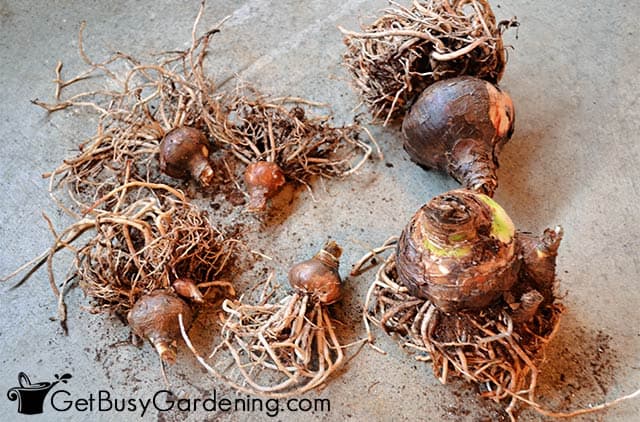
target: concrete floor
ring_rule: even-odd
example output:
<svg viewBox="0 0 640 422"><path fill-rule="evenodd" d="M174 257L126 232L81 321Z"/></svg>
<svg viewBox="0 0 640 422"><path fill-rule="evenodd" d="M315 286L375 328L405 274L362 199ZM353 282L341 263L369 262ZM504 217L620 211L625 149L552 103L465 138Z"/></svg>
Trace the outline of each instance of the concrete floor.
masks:
<svg viewBox="0 0 640 422"><path fill-rule="evenodd" d="M519 228L539 232L549 225L562 224L566 234L557 264L568 309L539 381L539 401L566 411L619 397L640 387L640 234L639 147L640 119L640 45L637 41L640 2L626 0L594 6L581 0L493 1L499 20L516 15L521 23L517 41L512 30L506 38L514 46L502 85L512 95L518 112L516 134L501 156L500 187L496 196ZM64 1L48 2L0 0L0 87L6 99L0 103L0 136L6 149L0 156L0 274L5 274L49 247L51 239L41 213L46 212L58 229L70 222L55 209L46 192L48 184L39 175L56 167L95 126L94 118L69 111L48 115L28 100L52 98L55 61L64 60L66 76L84 68L77 54L77 33L81 20L87 20L85 46L96 60L117 49L142 57L145 53L186 47L197 8L196 2L148 1ZM357 29L358 16L367 20L386 3L370 0L278 1L209 1L201 28L208 28L225 16L232 15L220 34L215 36L208 65L213 78L225 78L235 72L273 94L299 96L333 104L338 121L350 122L357 99L339 60L344 47L336 25ZM22 287L11 291L7 282L0 287L0 420L16 420L16 405L5 398L5 391L17 385L17 374L24 370L35 383L68 371L74 377L65 388L77 399L103 389L120 398L149 397L162 386L156 357L148 345L141 350L126 344L128 329L115 319L82 311L87 302L78 288L68 295L69 337L63 336L54 317L56 307L43 270ZM399 130L371 128L385 152L385 161L372 163L350 180L315 184L316 204L305 191L295 201L285 222L264 227L255 247L276 258L260 265L276 267L280 278L291 264L310 255L331 235L345 247L342 274L367 250L400 231L413 212L432 196L457 186L446 176L424 172L409 162L401 147ZM461 420L499 420L503 415L464 384L441 386L428 367L413 360L381 334L378 345L389 352L386 357L367 348L323 390L305 395L331 399L331 412L281 412L276 419L383 420ZM203 374L194 360L182 346L182 360L168 372L176 387L194 398L232 393ZM358 313L372 273L348 280L346 297L336 314L352 326L351 337L364 334ZM211 420L270 419L265 413L196 413L148 411L144 420ZM631 421L640 413L640 399L579 420ZM69 411L55 415L58 420L137 420L140 413L92 413ZM64 278L70 256L60 256L57 275ZM520 416L523 421L542 420L535 412L526 409ZM52 408L29 420L51 420Z"/></svg>

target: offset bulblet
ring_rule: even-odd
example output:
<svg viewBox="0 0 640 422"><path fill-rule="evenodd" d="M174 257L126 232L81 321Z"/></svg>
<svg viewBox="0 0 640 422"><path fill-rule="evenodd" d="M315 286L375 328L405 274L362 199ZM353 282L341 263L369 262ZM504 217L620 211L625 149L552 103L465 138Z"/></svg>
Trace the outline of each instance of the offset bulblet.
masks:
<svg viewBox="0 0 640 422"><path fill-rule="evenodd" d="M197 303L204 303L204 298L202 294L196 284L194 280L189 278L183 277L175 280L172 284L174 291L180 296L184 298L189 299Z"/></svg>
<svg viewBox="0 0 640 422"><path fill-rule="evenodd" d="M557 254L563 235L563 231L562 227L558 226L553 229L546 229L541 236L535 236L528 234L519 233L518 236L522 257L523 264L522 269L523 276L544 296L545 303L549 303L553 301L555 297L556 269L556 262Z"/></svg>
<svg viewBox="0 0 640 422"><path fill-rule="evenodd" d="M182 315L185 326L189 327L193 319L193 313L190 306L170 290L155 290L137 299L127 316L127 320L133 332L138 336L148 340L153 344L162 360L171 364L176 361L175 342L181 336L178 320L178 315Z"/></svg>
<svg viewBox="0 0 640 422"><path fill-rule="evenodd" d="M265 161L260 161L249 164L244 174L244 178L250 198L248 206L248 210L254 212L265 211L267 200L277 194L282 187L286 182L284 174L280 167L276 163Z"/></svg>

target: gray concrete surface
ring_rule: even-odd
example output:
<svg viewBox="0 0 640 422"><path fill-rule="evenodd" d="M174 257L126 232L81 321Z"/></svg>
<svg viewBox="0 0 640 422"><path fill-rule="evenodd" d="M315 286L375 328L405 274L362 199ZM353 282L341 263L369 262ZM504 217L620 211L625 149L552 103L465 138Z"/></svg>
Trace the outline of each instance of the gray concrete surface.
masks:
<svg viewBox="0 0 640 422"><path fill-rule="evenodd" d="M510 32L510 60L502 86L511 93L517 108L517 132L501 157L500 186L496 196L520 228L539 232L549 225L563 224L566 234L558 262L567 311L557 338L552 343L539 382L539 400L555 408L570 410L613 399L640 387L640 223L640 172L639 37L640 3L632 0L613 2L493 1L499 19L517 15L522 24L517 41ZM0 137L4 149L0 157L0 274L5 274L47 248L52 241L41 213L46 212L59 229L69 222L48 199L46 182L39 175L54 168L95 127L93 117L68 111L49 116L28 101L36 98L51 99L54 63L62 59L68 76L84 67L76 52L79 22L87 20L86 48L96 60L117 49L140 57L150 52L186 47L197 8L196 2L148 1L0 1ZM74 377L65 388L77 399L103 389L120 398L149 397L162 386L156 356L147 345L141 350L127 344L128 330L118 320L82 310L88 303L78 288L69 293L69 337L63 336L54 317L56 307L43 270L21 288L9 291L7 282L0 287L0 420L139 420L139 413L46 412L38 417L18 417L15 402L7 401L6 390L17 385L18 372L25 371L35 383L68 371ZM225 78L235 72L273 94L299 96L333 104L338 121L350 122L357 99L339 62L343 47L337 25L356 29L359 16L366 20L386 3L378 0L248 1L209 1L201 28L207 28L228 14L232 16L212 44L207 66L213 78ZM410 163L402 151L399 130L372 128L385 153L385 161L372 163L351 179L315 185L316 202L303 191L283 223L262 228L255 245L276 259L259 265L276 268L281 279L290 264L313 253L331 235L345 246L342 274L369 248L380 244L390 235L398 234L413 212L431 197L457 185L445 176L425 172ZM496 406L481 399L466 384L440 385L426 365L415 361L381 334L378 345L389 352L385 357L367 348L322 390L305 396L331 399L331 412L280 412L276 420L501 420ZM183 347L181 361L168 372L176 387L194 397L233 394L204 374ZM348 280L346 297L335 313L348 324L343 331L353 338L364 333L358 314L372 273ZM192 413L148 411L144 420L270 420L265 412ZM580 420L632 421L640 414L640 399ZM57 276L64 277L71 258L60 256ZM524 422L544 419L529 409L520 414Z"/></svg>

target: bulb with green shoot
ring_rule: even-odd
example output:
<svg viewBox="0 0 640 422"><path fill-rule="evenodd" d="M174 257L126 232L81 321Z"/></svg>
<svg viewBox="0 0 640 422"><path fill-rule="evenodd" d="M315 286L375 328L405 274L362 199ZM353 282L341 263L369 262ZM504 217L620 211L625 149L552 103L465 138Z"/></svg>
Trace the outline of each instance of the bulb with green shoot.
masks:
<svg viewBox="0 0 640 422"><path fill-rule="evenodd" d="M563 233L561 226L546 229L540 236L516 230L512 221L503 208L488 196L480 192L461 189L438 195L421 207L411 219L396 242L394 237L359 261L356 272L380 251L387 249L395 243L396 251L381 264L365 299L365 321L370 341L374 339L369 324L378 325L385 333L396 336L404 347L428 353L434 373L444 385L451 378L459 376L476 385L484 396L498 402L504 399L512 400L505 409L514 421L513 411L516 404L523 400L539 409L534 396L539 364L548 343L556 332L564 308L557 296L556 259Z"/></svg>
<svg viewBox="0 0 640 422"><path fill-rule="evenodd" d="M502 207L486 195L466 190L454 190L436 197L422 207L412 218L399 239L397 253L397 266L399 281L408 288L411 294L417 297L429 299L435 306L446 312L486 307L511 288L517 279L521 263L514 224Z"/></svg>

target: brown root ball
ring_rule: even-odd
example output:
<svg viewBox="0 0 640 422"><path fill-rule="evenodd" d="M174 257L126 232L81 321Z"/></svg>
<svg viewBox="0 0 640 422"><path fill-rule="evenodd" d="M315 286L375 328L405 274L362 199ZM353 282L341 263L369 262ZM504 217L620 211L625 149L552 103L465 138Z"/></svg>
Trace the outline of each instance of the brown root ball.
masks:
<svg viewBox="0 0 640 422"><path fill-rule="evenodd" d="M490 83L473 77L459 77L435 83L426 89L412 107L403 122L404 147L413 161L425 167L446 171L467 188L492 196L497 186L498 155L502 147L510 138L514 129L515 114L512 101L508 94L500 90Z"/></svg>
<svg viewBox="0 0 640 422"><path fill-rule="evenodd" d="M286 182L284 174L280 167L275 162L260 161L249 164L244 174L244 178L250 197L248 208L249 211L264 211L266 208L266 201L277 193Z"/></svg>
<svg viewBox="0 0 640 422"><path fill-rule="evenodd" d="M290 270L288 276L290 285L298 292L304 295L310 295L316 301L323 304L330 304L339 300L341 295L341 279L338 271L339 265L339 259L342 253L342 249L333 241L329 241L323 247L313 258L299 263L293 266Z"/></svg>
<svg viewBox="0 0 640 422"><path fill-rule="evenodd" d="M162 360L170 364L176 363L176 341L181 336L178 317L181 313L185 326L189 327L193 318L192 309L188 304L171 292L166 290L156 290L139 298L127 315L128 323L135 334L142 338L148 339L153 344Z"/></svg>
<svg viewBox="0 0 640 422"><path fill-rule="evenodd" d="M173 129L166 134L160 144L160 168L162 172L172 177L182 179L193 178L197 180L204 186L210 185L213 178L214 173L208 159L209 153L209 143L205 135L201 130L191 127L184 126Z"/></svg>
<svg viewBox="0 0 640 422"><path fill-rule="evenodd" d="M488 196L465 190L455 190L435 197L415 214L400 236L396 253L398 277L400 283L408 288L413 296L430 300L436 307L445 312L451 312L466 309L477 309L486 307L511 288L517 278L520 265L513 223L504 210Z"/></svg>

